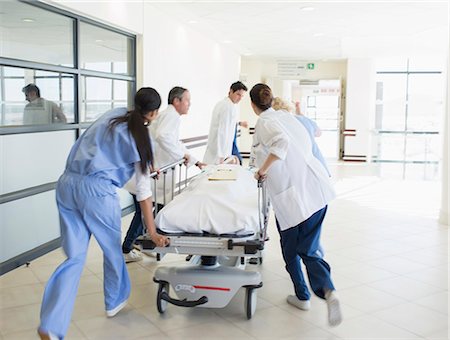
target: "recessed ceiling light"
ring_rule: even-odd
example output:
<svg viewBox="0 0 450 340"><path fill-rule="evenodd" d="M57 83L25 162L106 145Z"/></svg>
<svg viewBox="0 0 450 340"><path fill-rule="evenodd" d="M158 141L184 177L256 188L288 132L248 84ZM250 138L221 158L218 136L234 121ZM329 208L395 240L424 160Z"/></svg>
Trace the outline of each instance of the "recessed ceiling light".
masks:
<svg viewBox="0 0 450 340"><path fill-rule="evenodd" d="M104 41L100 39L96 39L95 41L96 43L100 43Z"/></svg>
<svg viewBox="0 0 450 340"><path fill-rule="evenodd" d="M25 22L35 22L35 20L31 18L22 18L22 21Z"/></svg>
<svg viewBox="0 0 450 340"><path fill-rule="evenodd" d="M199 22L195 20L190 20L189 19L188 24L196 24Z"/></svg>
<svg viewBox="0 0 450 340"><path fill-rule="evenodd" d="M228 40L224 40L223 42L224 44L228 44L232 43L232 41Z"/></svg>
<svg viewBox="0 0 450 340"><path fill-rule="evenodd" d="M301 10L304 11L312 11L316 8L308 6L306 7L302 7Z"/></svg>

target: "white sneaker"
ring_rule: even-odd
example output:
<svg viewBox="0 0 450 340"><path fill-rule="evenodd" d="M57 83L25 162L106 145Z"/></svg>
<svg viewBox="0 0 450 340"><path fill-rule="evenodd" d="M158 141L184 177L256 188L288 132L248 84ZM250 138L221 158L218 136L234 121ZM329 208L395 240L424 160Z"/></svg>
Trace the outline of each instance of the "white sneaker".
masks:
<svg viewBox="0 0 450 340"><path fill-rule="evenodd" d="M116 307L115 308L110 310L106 310L106 313L107 317L113 317L122 309L126 306L128 300L125 300Z"/></svg>
<svg viewBox="0 0 450 340"><path fill-rule="evenodd" d="M135 250L133 249L128 253L124 253L123 255L126 263L133 262L141 261L143 259L141 255Z"/></svg>
<svg viewBox="0 0 450 340"><path fill-rule="evenodd" d="M335 291L327 291L325 295L328 311L328 322L330 326L335 326L339 325L342 321L342 314L341 312L339 299L337 297Z"/></svg>
<svg viewBox="0 0 450 340"><path fill-rule="evenodd" d="M298 297L294 295L289 295L287 298L287 300L288 304L292 305L297 308L302 310L306 311L310 309L310 300L302 300L298 299Z"/></svg>

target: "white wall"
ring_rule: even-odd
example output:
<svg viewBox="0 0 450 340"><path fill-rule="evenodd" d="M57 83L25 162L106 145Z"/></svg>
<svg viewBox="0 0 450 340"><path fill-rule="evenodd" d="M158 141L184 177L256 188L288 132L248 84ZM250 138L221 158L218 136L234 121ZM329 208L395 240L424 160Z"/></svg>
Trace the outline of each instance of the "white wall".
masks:
<svg viewBox="0 0 450 340"><path fill-rule="evenodd" d="M347 69L346 104L345 125L345 129L356 129L356 136L345 138L344 147L344 151L346 155L366 156L369 162L370 156L371 130L371 124L374 120L375 108L375 69L372 59L358 58L348 60Z"/></svg>
<svg viewBox="0 0 450 340"><path fill-rule="evenodd" d="M176 21L150 4L144 4L144 9L146 16L142 41L143 55L142 85L155 87L160 93L163 99L163 108L167 105L167 94L173 86L180 86L188 88L191 94L191 106L189 114L182 118L180 133L182 138L208 134L210 118L214 105L228 94L229 86L239 78L240 56L235 52L195 31L188 25Z"/></svg>

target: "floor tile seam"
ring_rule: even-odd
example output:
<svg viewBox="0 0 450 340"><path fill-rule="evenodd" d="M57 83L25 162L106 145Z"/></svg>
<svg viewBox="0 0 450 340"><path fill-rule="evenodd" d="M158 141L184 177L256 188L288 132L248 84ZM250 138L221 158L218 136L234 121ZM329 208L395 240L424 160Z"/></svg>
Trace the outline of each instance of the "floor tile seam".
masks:
<svg viewBox="0 0 450 340"><path fill-rule="evenodd" d="M392 321L383 319L373 314L378 313L379 313L379 311L377 312L370 313L370 316L380 320L398 328L408 332L412 334L421 338L425 338L428 336L416 333L416 332L399 325L398 325L393 322ZM435 330L432 331L435 332Z"/></svg>
<svg viewBox="0 0 450 340"><path fill-rule="evenodd" d="M249 336L254 339L259 339L259 338L251 334L243 327L239 324L232 320L229 320L230 324L231 323L236 327L245 333ZM312 329L316 326L315 325L308 321L301 319L301 320L306 322L309 324L307 328L308 329ZM278 308L284 311L285 310L276 305L273 305L273 307ZM290 315L294 316L296 316L290 313L289 313ZM277 338L280 339L284 339L281 337ZM244 320L247 321L252 321L250 320ZM256 310L255 315L257 312ZM266 307L265 309L267 309Z"/></svg>

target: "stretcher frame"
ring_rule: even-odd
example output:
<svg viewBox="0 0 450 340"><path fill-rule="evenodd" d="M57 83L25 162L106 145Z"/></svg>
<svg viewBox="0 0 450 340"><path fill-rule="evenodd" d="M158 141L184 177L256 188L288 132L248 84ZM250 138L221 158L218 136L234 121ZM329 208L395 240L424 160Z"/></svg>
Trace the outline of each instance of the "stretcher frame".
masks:
<svg viewBox="0 0 450 340"><path fill-rule="evenodd" d="M256 309L256 289L262 287L262 280L259 271L244 271L247 262L254 264L262 264L264 244L267 240L267 232L269 205L264 182L258 182L258 204L259 228L256 233L232 234L213 235L209 234L167 233L157 230L171 239L168 247L156 247L147 234L137 239L137 243L142 252L156 252L158 262L168 253L187 255L186 260L190 263L183 267L160 267L155 271L154 282L158 283L157 308L160 313L164 313L169 303L182 307L199 307L220 308L225 307L242 286L246 289L244 306L248 320L252 317ZM181 192L188 184L188 175L186 167L184 181L181 177L184 159L168 165L159 170L159 177L157 172L150 174L154 179L156 190L156 180L163 180L164 204L166 204L166 178L169 171L174 172L179 166L179 173L178 190L175 184L175 176L172 176L171 193L171 200L175 195L175 191ZM169 296L171 286L179 299ZM155 209L157 213L158 206L156 204ZM155 203L157 198L155 194Z"/></svg>

